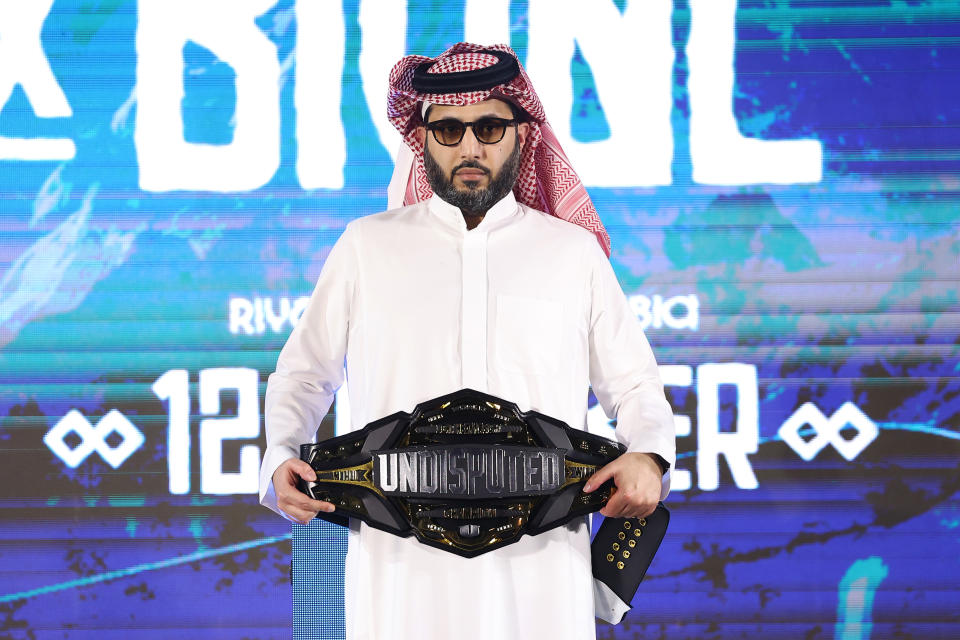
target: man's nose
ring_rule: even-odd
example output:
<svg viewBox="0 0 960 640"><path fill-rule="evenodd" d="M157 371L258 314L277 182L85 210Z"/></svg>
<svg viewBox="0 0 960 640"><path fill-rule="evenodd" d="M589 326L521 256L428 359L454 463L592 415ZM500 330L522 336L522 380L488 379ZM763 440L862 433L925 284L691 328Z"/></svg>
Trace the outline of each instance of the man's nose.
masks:
<svg viewBox="0 0 960 640"><path fill-rule="evenodd" d="M462 156L467 157L477 157L482 156L483 146L477 138L472 127L467 127L467 130L465 131L460 143L460 151Z"/></svg>

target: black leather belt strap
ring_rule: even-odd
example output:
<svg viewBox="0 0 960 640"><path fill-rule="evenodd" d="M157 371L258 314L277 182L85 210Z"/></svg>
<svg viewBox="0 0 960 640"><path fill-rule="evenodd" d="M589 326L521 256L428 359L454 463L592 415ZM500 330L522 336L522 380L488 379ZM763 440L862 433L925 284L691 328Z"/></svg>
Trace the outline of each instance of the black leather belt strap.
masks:
<svg viewBox="0 0 960 640"><path fill-rule="evenodd" d="M591 544L592 570L594 577L601 582L628 608L662 541L669 523L670 514L663 503L659 503L655 511L645 518L604 518ZM607 620L614 623L620 620Z"/></svg>

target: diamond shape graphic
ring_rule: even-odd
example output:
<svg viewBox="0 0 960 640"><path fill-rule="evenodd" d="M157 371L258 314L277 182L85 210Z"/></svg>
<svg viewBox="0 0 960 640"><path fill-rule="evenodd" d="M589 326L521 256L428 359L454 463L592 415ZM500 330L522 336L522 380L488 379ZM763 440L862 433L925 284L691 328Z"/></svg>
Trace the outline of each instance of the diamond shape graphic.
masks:
<svg viewBox="0 0 960 640"><path fill-rule="evenodd" d="M93 426L78 410L72 409L49 431L45 435L43 439L48 448L70 468L75 468L93 452L94 448L89 440L94 432ZM73 431L82 441L76 446L72 448L66 444L65 437Z"/></svg>
<svg viewBox="0 0 960 640"><path fill-rule="evenodd" d="M842 456L849 461L855 459L879 434L879 427L855 405L850 402L846 402L831 416L830 421L837 426L837 437L832 441L833 445ZM849 424L857 430L857 435L849 440L840 435L840 431Z"/></svg>
<svg viewBox="0 0 960 640"><path fill-rule="evenodd" d="M121 413L115 409L107 413L97 426L97 430L101 432L101 439L103 446L97 450L103 459L115 469L116 469L145 442L145 438L140 430L135 426ZM112 447L107 444L106 439L111 432L117 432L123 440L117 447Z"/></svg>

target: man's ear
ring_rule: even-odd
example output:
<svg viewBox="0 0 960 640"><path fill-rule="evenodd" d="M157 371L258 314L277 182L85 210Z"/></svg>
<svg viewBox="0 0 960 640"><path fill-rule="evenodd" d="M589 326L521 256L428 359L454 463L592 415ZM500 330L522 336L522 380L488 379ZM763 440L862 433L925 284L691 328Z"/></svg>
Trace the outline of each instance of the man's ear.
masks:
<svg viewBox="0 0 960 640"><path fill-rule="evenodd" d="M525 122L517 123L517 138L522 150L528 135L529 131L529 123Z"/></svg>
<svg viewBox="0 0 960 640"><path fill-rule="evenodd" d="M420 125L415 130L415 135L417 140L421 147L425 146L426 131L424 126Z"/></svg>

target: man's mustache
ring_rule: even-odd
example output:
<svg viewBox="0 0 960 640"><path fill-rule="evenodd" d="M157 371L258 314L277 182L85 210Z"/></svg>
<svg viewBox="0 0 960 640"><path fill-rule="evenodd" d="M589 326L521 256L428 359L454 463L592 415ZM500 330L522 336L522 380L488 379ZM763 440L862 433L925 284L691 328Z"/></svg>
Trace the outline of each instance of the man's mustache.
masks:
<svg viewBox="0 0 960 640"><path fill-rule="evenodd" d="M462 169L467 168L477 169L483 172L489 177L491 174L490 170L482 165L475 161L465 161L460 164L456 166L452 169L450 179L453 180L453 178L458 171Z"/></svg>

